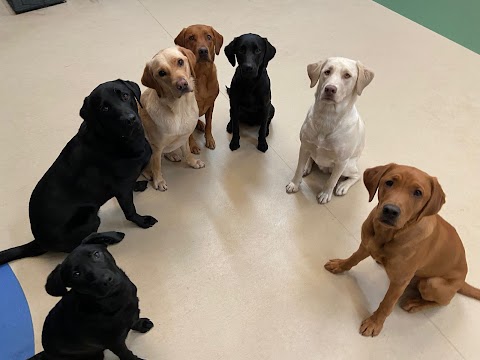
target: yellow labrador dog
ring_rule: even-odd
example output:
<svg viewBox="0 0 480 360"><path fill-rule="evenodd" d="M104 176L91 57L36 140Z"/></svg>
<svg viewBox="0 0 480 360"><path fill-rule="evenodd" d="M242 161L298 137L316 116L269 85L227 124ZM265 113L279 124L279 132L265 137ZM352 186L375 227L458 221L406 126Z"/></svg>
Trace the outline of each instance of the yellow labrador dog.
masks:
<svg viewBox="0 0 480 360"><path fill-rule="evenodd" d="M177 46L162 50L158 53L146 64L141 81L147 88L140 97L143 108L139 112L146 132L146 136L152 147L152 156L149 164L144 171L144 175L152 180L154 188L161 191L167 190L167 184L162 174L161 167L162 154L171 161L178 161L182 159L174 152L180 148L188 165L195 169L202 168L206 165L200 160L195 158L191 153L188 140L197 125L199 111L194 92L194 70L196 62L195 56L190 50Z"/></svg>
<svg viewBox="0 0 480 360"><path fill-rule="evenodd" d="M298 191L303 176L307 176L311 172L314 161L322 171L331 173L330 177L317 197L318 203L325 204L331 200L334 189L336 195L344 195L353 184L357 182L361 175L357 167L357 161L364 147L365 139L364 125L355 106L356 99L373 79L374 73L363 66L360 62L340 57L333 57L307 66L308 75L311 81L310 88L314 87L318 83L314 103L309 110L300 132L301 148L300 146L298 165L293 179L286 187L287 193L294 193ZM347 178L337 184L341 176Z"/></svg>

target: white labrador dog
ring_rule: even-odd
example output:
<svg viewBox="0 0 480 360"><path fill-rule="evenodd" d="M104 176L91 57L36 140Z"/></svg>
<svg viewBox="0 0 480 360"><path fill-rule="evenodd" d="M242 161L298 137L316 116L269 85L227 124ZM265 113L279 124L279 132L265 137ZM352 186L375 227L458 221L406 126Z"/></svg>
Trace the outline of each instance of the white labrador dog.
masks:
<svg viewBox="0 0 480 360"><path fill-rule="evenodd" d="M188 49L176 46L162 50L158 53L146 64L142 78L142 84L148 87L141 95L141 101L143 108L138 109L145 130L146 136L152 148L152 156L148 165L144 171L144 175L152 180L154 188L161 191L167 190L167 184L162 174L161 167L162 154L171 161L178 161L182 159L174 152L180 148L187 163L190 167L197 169L206 166L203 162L192 155L189 146L189 137L193 132L197 124L199 111L194 92L194 69L196 61L195 55Z"/></svg>
<svg viewBox="0 0 480 360"><path fill-rule="evenodd" d="M293 179L286 187L287 194L297 192L303 176L310 174L314 160L322 171L332 174L317 197L318 203L325 204L331 200L334 189L336 195L345 195L350 187L357 182L361 175L357 167L357 161L364 147L365 139L364 125L355 106L357 96L361 95L363 90L373 79L374 73L363 66L360 62L340 57L333 57L307 66L308 75L311 81L310 88L319 83L315 94L315 101L309 110L300 132L301 148L300 146L298 165ZM341 176L346 178L337 184Z"/></svg>

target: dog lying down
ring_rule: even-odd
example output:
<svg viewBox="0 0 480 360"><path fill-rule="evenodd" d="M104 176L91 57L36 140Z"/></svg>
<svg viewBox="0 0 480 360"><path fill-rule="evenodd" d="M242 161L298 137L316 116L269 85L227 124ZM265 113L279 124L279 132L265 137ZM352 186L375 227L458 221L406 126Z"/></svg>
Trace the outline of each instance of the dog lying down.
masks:
<svg viewBox="0 0 480 360"><path fill-rule="evenodd" d="M140 313L136 287L116 264L114 259L105 246L120 242L125 235L121 232L104 232L90 235L56 267L48 277L46 287L47 293L53 296L62 296L62 298L49 313L43 326L42 339L44 351L29 359L42 360L100 360L104 358L104 350L109 349L122 360L140 360L126 346L125 341L130 330L146 333L155 325L148 319L139 317Z"/></svg>
<svg viewBox="0 0 480 360"><path fill-rule="evenodd" d="M324 267L332 273L337 274L347 271L369 256L385 267L390 283L386 295L376 311L361 323L360 333L365 336L375 336L379 334L387 317L391 312L409 284L416 289L415 296L404 296L401 306L404 310L413 313L432 307L449 304L456 292L480 300L480 290L465 282L468 269L463 244L454 227L444 220L438 213L445 201L445 195L437 179L416 168L394 164L389 164L365 170L364 182L369 194L369 201L372 201L378 188L378 203L363 224L361 234L361 243L357 251L347 259L334 259L327 262Z"/></svg>
<svg viewBox="0 0 480 360"><path fill-rule="evenodd" d="M335 57L306 66L307 72L311 82L310 87L314 87L318 83L314 103L309 110L300 132L301 143L297 168L294 177L286 187L287 193L294 193L298 191L303 176L310 175L314 161L321 170L331 174L322 190L317 196L318 203L325 204L331 200L333 192L338 196L345 195L351 186L357 182L361 174L357 167L357 162L363 150L365 142L364 122L360 117L355 105L357 98L374 77L374 73L359 62L345 58ZM338 182L343 175L346 179Z"/></svg>
<svg viewBox="0 0 480 360"><path fill-rule="evenodd" d="M119 80L99 84L84 100L80 115L84 120L78 132L68 143L55 161L38 183L32 193L29 205L30 222L34 240L30 243L0 252L0 265L21 258L41 255L47 251L70 252L88 235L97 231L100 224L98 213L100 207L113 197L116 198L126 218L142 228L149 228L158 221L152 216L142 216L137 213L133 201L133 191L145 191L147 181L136 181L151 157L151 148L145 137L144 131L137 111L137 102L140 98L140 88L135 82Z"/></svg>

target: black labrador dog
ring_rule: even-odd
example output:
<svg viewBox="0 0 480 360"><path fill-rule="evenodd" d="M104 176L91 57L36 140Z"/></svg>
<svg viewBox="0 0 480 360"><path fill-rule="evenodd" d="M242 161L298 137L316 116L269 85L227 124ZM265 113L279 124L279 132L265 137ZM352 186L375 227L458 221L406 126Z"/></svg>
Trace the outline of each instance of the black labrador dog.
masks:
<svg viewBox="0 0 480 360"><path fill-rule="evenodd" d="M56 160L36 186L30 198L29 210L30 222L34 240L30 243L0 252L0 265L21 258L40 255L48 251L69 252L79 245L84 238L97 230L100 224L98 213L101 206L113 197L117 199L127 219L145 229L152 226L158 221L151 216L142 216L137 213L133 201L133 191L144 191L147 185L146 181L136 182L144 167L148 164L152 151L145 137L137 106L141 93L138 84L129 81L118 80L100 84L84 101L79 114L84 120L77 134L70 140Z"/></svg>
<svg viewBox="0 0 480 360"><path fill-rule="evenodd" d="M269 126L275 112L275 108L271 103L270 79L267 73L267 66L269 61L275 56L276 50L267 39L255 34L245 34L235 38L229 45L225 47L224 51L230 63L235 67L235 56L238 62L238 65L231 83L231 87L227 90L230 100L230 121L227 126L227 132L233 133L229 148L233 151L240 147L239 123L242 122L251 125L260 125L257 149L265 153L268 148L266 138L269 134Z"/></svg>
<svg viewBox="0 0 480 360"><path fill-rule="evenodd" d="M127 347L125 341L130 330L147 333L154 325L149 319L139 317L140 313L136 287L118 266L105 246L122 241L124 234L117 232L93 233L83 240L82 244L73 250L60 265L56 267L48 277L45 287L48 294L63 297L49 313L44 323L42 335L42 343L44 351L31 358L37 360L103 360L104 350L109 349L122 360L139 360Z"/></svg>

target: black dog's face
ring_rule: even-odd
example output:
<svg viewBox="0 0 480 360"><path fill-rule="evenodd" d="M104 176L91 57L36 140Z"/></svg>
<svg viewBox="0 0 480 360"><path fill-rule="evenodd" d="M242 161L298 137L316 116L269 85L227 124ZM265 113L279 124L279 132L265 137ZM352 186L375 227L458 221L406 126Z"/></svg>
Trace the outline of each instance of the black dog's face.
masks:
<svg viewBox="0 0 480 360"><path fill-rule="evenodd" d="M117 288L121 281L121 273L112 256L104 246L98 245L82 245L69 255L62 265L62 277L66 286L71 288L79 293L96 297L105 297L114 292Z"/></svg>
<svg viewBox="0 0 480 360"><path fill-rule="evenodd" d="M275 56L276 50L269 42L266 38L263 38L255 34L246 34L234 39L224 50L226 55L232 66L235 66L235 55L238 62L242 77L248 78L248 79L257 77L260 70L267 67L269 61Z"/></svg>
<svg viewBox="0 0 480 360"><path fill-rule="evenodd" d="M88 237L75 249L67 256L63 262L54 269L47 279L46 289L49 294L53 296L64 296L67 292L67 288L70 288L76 292L96 298L104 298L114 293L120 286L125 275L118 267L113 257L108 251L106 247L108 244L117 243L123 239L124 234L115 232L93 234Z"/></svg>
<svg viewBox="0 0 480 360"><path fill-rule="evenodd" d="M143 128L138 114L137 101L140 101L140 88L136 83L128 81L117 80L104 83L95 88L89 96L85 98L83 106L80 112L80 116L98 133L105 137L119 139L126 141L130 140L140 133L143 134Z"/></svg>

